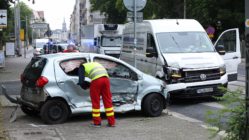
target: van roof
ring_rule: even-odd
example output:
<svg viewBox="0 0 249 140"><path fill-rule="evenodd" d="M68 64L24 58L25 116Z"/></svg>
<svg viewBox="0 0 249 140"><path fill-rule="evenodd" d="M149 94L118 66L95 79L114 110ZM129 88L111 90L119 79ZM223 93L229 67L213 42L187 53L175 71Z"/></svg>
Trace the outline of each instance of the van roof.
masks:
<svg viewBox="0 0 249 140"><path fill-rule="evenodd" d="M150 24L154 32L154 33L167 32L180 32L191 31L196 32L194 31L201 32L205 32L205 31L201 24L197 21L193 19L156 19L154 20L145 20L143 21L145 24L148 23Z"/></svg>

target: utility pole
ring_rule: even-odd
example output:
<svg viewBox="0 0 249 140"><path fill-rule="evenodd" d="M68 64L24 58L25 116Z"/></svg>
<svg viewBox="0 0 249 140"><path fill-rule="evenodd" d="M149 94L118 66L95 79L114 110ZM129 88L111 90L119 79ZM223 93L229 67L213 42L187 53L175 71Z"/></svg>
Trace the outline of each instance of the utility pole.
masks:
<svg viewBox="0 0 249 140"><path fill-rule="evenodd" d="M15 41L17 53L17 56L21 56L21 47L20 32L20 25L21 27L20 22L21 24L20 17L20 7L19 0L17 0L17 5L15 2L15 9L14 13L15 21Z"/></svg>
<svg viewBox="0 0 249 140"><path fill-rule="evenodd" d="M136 54L137 42L137 38L136 35L137 37L136 32L136 28L137 16L137 12L136 5L137 7L136 0L134 0L134 67L137 67L136 58Z"/></svg>
<svg viewBox="0 0 249 140"><path fill-rule="evenodd" d="M25 40L24 53L24 58L26 58L26 49L27 49L29 44L28 39L28 19L26 15L25 20L25 27L26 25L25 29L26 27L25 31L26 30L25 34L26 42Z"/></svg>
<svg viewBox="0 0 249 140"><path fill-rule="evenodd" d="M186 0L184 0L184 19L186 19Z"/></svg>
<svg viewBox="0 0 249 140"><path fill-rule="evenodd" d="M246 43L245 47L246 53L245 59L246 57L246 95L245 99L246 103L246 122L245 139L248 140L249 140L249 11L248 6L249 8L249 0L245 0L245 45Z"/></svg>

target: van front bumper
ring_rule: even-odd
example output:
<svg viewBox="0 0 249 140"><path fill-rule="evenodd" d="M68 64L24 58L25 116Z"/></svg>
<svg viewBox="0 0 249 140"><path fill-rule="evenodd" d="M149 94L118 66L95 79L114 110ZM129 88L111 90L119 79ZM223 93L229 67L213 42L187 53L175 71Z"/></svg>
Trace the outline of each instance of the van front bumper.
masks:
<svg viewBox="0 0 249 140"><path fill-rule="evenodd" d="M222 96L224 93L220 87L222 87L226 88L228 84L228 79L226 74L219 79L217 80L212 80L200 82L184 83L168 84L166 87L167 90L170 95L171 98L191 98L199 97L218 96Z"/></svg>
<svg viewBox="0 0 249 140"><path fill-rule="evenodd" d="M185 89L176 90L172 91L169 92L170 96L170 98L194 98L203 97L218 96L222 96L224 94L224 90L227 88L227 84L222 85L220 84L213 84L215 85L198 86L188 87Z"/></svg>

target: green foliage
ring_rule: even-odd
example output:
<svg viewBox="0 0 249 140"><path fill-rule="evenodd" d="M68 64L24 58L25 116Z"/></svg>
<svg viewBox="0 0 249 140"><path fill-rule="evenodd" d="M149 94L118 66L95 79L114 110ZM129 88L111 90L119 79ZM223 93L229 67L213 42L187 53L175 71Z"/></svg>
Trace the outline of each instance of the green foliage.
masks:
<svg viewBox="0 0 249 140"><path fill-rule="evenodd" d="M8 15L7 28L3 29L3 32L0 32L0 41L3 44L9 40L10 34L14 34L15 30L15 25L14 12L14 8L16 7L8 7L10 6L8 2L5 2L8 0L0 0L0 7L7 6L8 6L7 11L8 9L7 17ZM26 15L28 18L28 23L30 23L29 20L32 15L32 9L27 6L24 2L19 2L20 6L20 16L21 24L21 28L25 29L25 21ZM29 34L31 34L31 28L29 28ZM0 45L1 47L1 43Z"/></svg>
<svg viewBox="0 0 249 140"><path fill-rule="evenodd" d="M213 133L212 137L213 137L219 132L223 130L225 130L226 133L225 140L244 140L245 138L245 133L246 127L245 129L246 119L246 112L245 99L242 93L243 91L239 89L235 91L227 91L227 93L222 97L217 98L224 107L223 109L217 110L211 110L207 111L206 119L209 124L218 128L217 130L213 129L211 129Z"/></svg>
<svg viewBox="0 0 249 140"><path fill-rule="evenodd" d="M232 0L186 0L186 5L187 9L186 12L187 18L194 19L198 20L204 27L211 25L216 28L216 36L217 38L220 32L226 29L233 28L240 28L241 33L245 32L244 31L244 15L245 9L244 0L240 0L236 1ZM145 19L152 19L173 18L183 18L184 6L183 0L147 0L147 3L145 7L142 11ZM126 14L128 10L124 7L123 0L90 0L92 6L92 10L99 10L107 15L107 21L110 23L119 23L121 24L126 22ZM220 21L221 25L219 28L217 22Z"/></svg>

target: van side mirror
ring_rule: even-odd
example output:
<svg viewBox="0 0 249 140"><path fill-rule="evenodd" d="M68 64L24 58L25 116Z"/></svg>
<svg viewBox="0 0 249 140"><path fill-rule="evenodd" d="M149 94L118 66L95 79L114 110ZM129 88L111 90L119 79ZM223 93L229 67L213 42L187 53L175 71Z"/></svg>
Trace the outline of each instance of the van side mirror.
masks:
<svg viewBox="0 0 249 140"><path fill-rule="evenodd" d="M153 47L148 47L146 50L146 57L158 57L158 54L157 53Z"/></svg>
<svg viewBox="0 0 249 140"><path fill-rule="evenodd" d="M220 55L225 55L225 49L224 45L218 45L216 46L215 47L215 48Z"/></svg>

